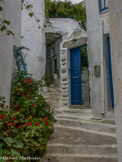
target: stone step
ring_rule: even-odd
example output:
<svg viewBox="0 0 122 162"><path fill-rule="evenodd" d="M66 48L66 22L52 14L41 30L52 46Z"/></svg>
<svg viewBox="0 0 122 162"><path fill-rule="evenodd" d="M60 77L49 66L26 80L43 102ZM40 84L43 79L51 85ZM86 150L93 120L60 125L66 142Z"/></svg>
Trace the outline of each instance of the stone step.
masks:
<svg viewBox="0 0 122 162"><path fill-rule="evenodd" d="M100 145L96 146L92 145L75 145L67 144L63 144L57 143L59 144L52 143L54 144L48 144L47 151L47 155L48 153L61 154L59 153L64 154L90 154L88 155L97 154L111 155L117 155L117 146L115 145Z"/></svg>
<svg viewBox="0 0 122 162"><path fill-rule="evenodd" d="M57 125L55 125L54 133L53 134L50 139L49 144L58 143L66 144L79 145L99 145L103 144L101 145L107 144L105 145L110 144L116 144L116 135L115 135L111 133L100 132L88 130L86 129L73 127L69 127Z"/></svg>
<svg viewBox="0 0 122 162"><path fill-rule="evenodd" d="M60 114L56 117L58 118L71 119L91 119L93 117L91 113L83 113L85 114L75 113L73 114L72 112L71 114L69 113L67 114L63 112L63 114Z"/></svg>
<svg viewBox="0 0 122 162"><path fill-rule="evenodd" d="M86 129L96 131L102 132L106 132L115 134L116 133L116 129L115 125L101 123L97 122L92 122L83 120L79 121L81 120L66 119L64 119L56 118L57 121L55 125L59 125L66 126L71 127L69 126L73 127L77 127Z"/></svg>
<svg viewBox="0 0 122 162"><path fill-rule="evenodd" d="M83 154L46 154L48 155L39 162L118 162L117 157L116 155L101 155L93 154L95 155Z"/></svg>

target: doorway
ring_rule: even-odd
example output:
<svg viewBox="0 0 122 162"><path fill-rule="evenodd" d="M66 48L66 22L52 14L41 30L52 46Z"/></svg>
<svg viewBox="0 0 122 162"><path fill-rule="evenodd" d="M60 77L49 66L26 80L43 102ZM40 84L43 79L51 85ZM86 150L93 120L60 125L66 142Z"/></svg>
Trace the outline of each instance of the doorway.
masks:
<svg viewBox="0 0 122 162"><path fill-rule="evenodd" d="M89 88L89 81L88 66L88 62L87 47L88 46L84 45L83 46L71 49L70 50L70 79L71 95L71 105L89 105L90 101L89 102L90 97Z"/></svg>
<svg viewBox="0 0 122 162"><path fill-rule="evenodd" d="M107 54L108 59L107 59L108 73L108 85L109 83L108 89L109 93L108 91L109 99L109 104L110 102L109 107L112 107L114 110L114 96L113 83L112 70L111 55L110 39L110 37L108 36L106 37L107 43L107 52L108 56Z"/></svg>

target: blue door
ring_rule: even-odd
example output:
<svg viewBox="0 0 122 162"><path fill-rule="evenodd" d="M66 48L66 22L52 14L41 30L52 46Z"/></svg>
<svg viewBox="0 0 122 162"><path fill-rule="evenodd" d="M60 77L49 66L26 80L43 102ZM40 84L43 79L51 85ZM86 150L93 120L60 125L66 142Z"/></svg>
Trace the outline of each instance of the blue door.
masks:
<svg viewBox="0 0 122 162"><path fill-rule="evenodd" d="M71 105L80 105L82 104L82 100L81 87L81 55L80 50L81 48L79 47L77 48L71 49L70 52L70 61L71 77Z"/></svg>
<svg viewBox="0 0 122 162"><path fill-rule="evenodd" d="M109 77L110 85L110 89L111 93L110 91L111 96L112 108L114 108L114 97L113 84L112 70L111 57L111 53L110 42L110 38L108 35L107 39L108 49L108 56L109 70Z"/></svg>

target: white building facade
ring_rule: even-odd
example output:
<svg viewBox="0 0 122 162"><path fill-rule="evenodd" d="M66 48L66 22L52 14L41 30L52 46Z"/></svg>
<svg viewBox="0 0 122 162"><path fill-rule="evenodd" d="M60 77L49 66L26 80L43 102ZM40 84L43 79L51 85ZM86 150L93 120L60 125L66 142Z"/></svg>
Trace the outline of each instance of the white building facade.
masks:
<svg viewBox="0 0 122 162"><path fill-rule="evenodd" d="M4 10L0 11L0 19L3 20L9 20L11 24L6 27L14 33L14 39L12 35L7 36L6 32L7 31L3 32L0 31L0 96L5 96L7 102L9 105L10 99L11 81L15 66L14 56L13 51L13 47L16 46L20 47L21 35L21 0L14 0L8 1L10 0L6 0L4 1L0 1L0 4Z"/></svg>
<svg viewBox="0 0 122 162"><path fill-rule="evenodd" d="M111 56L111 51L109 25L109 9L108 0L86 0L87 21L87 31L88 43L87 41L88 49L89 64L90 78L91 100L91 104L94 116L98 116L104 117L106 116L110 117L114 117L114 100L113 79L112 69Z"/></svg>

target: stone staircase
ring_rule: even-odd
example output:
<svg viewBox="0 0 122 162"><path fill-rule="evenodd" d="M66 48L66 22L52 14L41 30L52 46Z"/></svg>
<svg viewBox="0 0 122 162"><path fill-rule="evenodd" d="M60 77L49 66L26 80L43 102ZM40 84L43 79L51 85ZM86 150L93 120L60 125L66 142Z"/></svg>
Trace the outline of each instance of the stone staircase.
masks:
<svg viewBox="0 0 122 162"><path fill-rule="evenodd" d="M95 162L117 162L117 151L116 140L115 127L115 123L113 119L95 119L91 114L91 109L71 108L61 108L60 94L61 94L59 89L57 88L51 88L49 93L44 95L47 101L51 102L55 105L55 109L58 113L55 114L57 121L55 124L55 127L54 132L51 138L48 143L47 152L46 156L39 162ZM59 107L59 112L58 110Z"/></svg>

